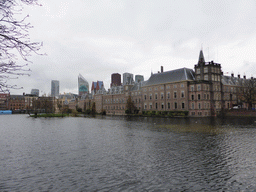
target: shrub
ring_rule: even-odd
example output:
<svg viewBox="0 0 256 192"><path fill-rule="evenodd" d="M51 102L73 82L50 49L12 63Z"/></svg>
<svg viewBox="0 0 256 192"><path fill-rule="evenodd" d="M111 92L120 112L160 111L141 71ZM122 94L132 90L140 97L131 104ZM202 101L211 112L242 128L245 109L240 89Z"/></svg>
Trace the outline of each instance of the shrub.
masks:
<svg viewBox="0 0 256 192"><path fill-rule="evenodd" d="M82 108L77 108L77 112L81 113L82 112Z"/></svg>

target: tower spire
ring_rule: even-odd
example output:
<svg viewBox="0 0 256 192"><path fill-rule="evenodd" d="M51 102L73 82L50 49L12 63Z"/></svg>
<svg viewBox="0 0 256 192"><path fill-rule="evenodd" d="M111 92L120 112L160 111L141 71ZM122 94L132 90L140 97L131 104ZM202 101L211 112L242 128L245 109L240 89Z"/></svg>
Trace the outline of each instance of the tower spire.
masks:
<svg viewBox="0 0 256 192"><path fill-rule="evenodd" d="M205 61L202 49L200 51L198 63L201 62L205 62Z"/></svg>

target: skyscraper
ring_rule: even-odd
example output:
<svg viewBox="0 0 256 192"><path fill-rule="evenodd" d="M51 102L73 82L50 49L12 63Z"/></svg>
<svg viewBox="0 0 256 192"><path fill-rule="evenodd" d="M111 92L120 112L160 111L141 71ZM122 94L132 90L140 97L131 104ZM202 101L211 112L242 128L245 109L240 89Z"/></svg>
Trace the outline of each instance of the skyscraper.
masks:
<svg viewBox="0 0 256 192"><path fill-rule="evenodd" d="M121 86L121 75L118 73L113 73L111 76L111 87L114 86Z"/></svg>
<svg viewBox="0 0 256 192"><path fill-rule="evenodd" d="M51 95L52 97L56 97L59 96L59 81L57 80L52 80L51 83Z"/></svg>
<svg viewBox="0 0 256 192"><path fill-rule="evenodd" d="M129 73L123 73L123 85L130 85L134 83L133 76L133 74Z"/></svg>
<svg viewBox="0 0 256 192"><path fill-rule="evenodd" d="M89 84L87 80L80 74L79 73L78 80L78 90L79 96L81 96L89 93Z"/></svg>

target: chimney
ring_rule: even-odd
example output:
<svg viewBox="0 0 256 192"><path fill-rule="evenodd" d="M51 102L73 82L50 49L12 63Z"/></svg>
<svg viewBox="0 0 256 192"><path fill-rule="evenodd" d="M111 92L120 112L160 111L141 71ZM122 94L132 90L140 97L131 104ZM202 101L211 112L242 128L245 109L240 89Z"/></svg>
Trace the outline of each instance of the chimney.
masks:
<svg viewBox="0 0 256 192"><path fill-rule="evenodd" d="M238 74L238 78L240 79L240 74Z"/></svg>
<svg viewBox="0 0 256 192"><path fill-rule="evenodd" d="M161 73L163 73L163 66L161 66Z"/></svg>
<svg viewBox="0 0 256 192"><path fill-rule="evenodd" d="M234 77L234 73L232 71L231 76L232 77Z"/></svg>
<svg viewBox="0 0 256 192"><path fill-rule="evenodd" d="M243 79L246 79L246 75L242 76L245 78Z"/></svg>

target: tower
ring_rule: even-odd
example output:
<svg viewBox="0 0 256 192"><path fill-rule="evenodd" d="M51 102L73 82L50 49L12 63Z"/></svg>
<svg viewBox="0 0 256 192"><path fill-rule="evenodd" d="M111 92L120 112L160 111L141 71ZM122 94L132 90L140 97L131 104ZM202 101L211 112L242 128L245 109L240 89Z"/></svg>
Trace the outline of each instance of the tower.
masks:
<svg viewBox="0 0 256 192"><path fill-rule="evenodd" d="M113 73L111 76L111 87L114 86L121 86L121 75L118 73Z"/></svg>
<svg viewBox="0 0 256 192"><path fill-rule="evenodd" d="M89 93L89 84L87 80L80 74L79 73L78 80L78 90L79 96L85 95Z"/></svg>
<svg viewBox="0 0 256 192"><path fill-rule="evenodd" d="M56 97L59 96L59 81L57 80L52 80L51 83L51 95L52 97Z"/></svg>

